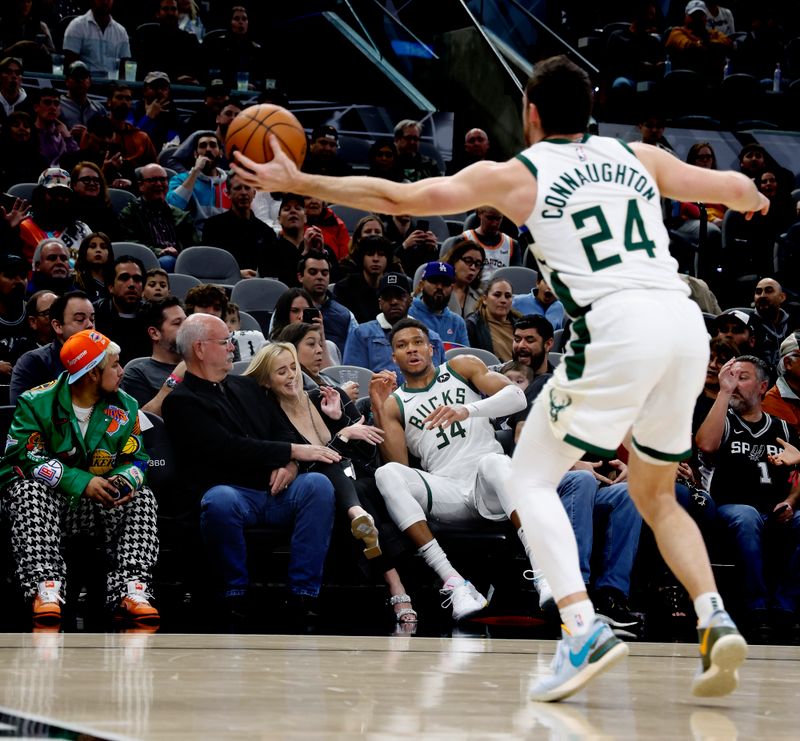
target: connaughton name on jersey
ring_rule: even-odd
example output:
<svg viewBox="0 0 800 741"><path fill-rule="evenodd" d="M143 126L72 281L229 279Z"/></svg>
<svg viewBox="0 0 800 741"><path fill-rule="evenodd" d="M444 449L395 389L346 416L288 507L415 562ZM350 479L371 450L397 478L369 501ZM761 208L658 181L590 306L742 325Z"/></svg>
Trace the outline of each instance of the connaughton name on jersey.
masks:
<svg viewBox="0 0 800 741"><path fill-rule="evenodd" d="M647 200L651 200L657 197L657 193L649 179L637 169L623 164L615 164L606 162L599 165L590 163L577 167L570 172L563 172L550 186L543 202L552 208L542 210L541 217L554 219L562 217L569 198L580 187L589 183L607 182L620 184L631 188Z"/></svg>

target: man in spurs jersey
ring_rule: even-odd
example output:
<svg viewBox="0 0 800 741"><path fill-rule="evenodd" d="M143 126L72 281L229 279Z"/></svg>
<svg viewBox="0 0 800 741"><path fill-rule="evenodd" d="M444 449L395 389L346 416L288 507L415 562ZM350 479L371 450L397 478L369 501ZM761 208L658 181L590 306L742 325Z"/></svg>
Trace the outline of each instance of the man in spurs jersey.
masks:
<svg viewBox="0 0 800 741"><path fill-rule="evenodd" d="M502 483L510 474L511 462L496 439L489 418L503 416L525 408L524 391L500 374L489 371L479 359L462 354L436 367L427 326L411 317L395 323L390 338L394 360L406 379L398 389L393 371L376 373L369 386L375 424L386 433L380 449L385 464L377 470L375 479L392 519L417 547L419 553L441 579L445 604L451 604L455 621L485 608L487 600L454 568L428 527L428 520L450 525L469 526L482 520L512 520L518 529L520 525ZM420 468L409 468L409 452L420 460ZM524 546L529 549L523 532L517 529Z"/></svg>
<svg viewBox="0 0 800 741"><path fill-rule="evenodd" d="M769 203L749 179L738 173L697 168L642 142L628 146L614 139L585 135L591 110L592 88L587 74L563 56L538 62L523 95L523 125L528 149L505 163L479 162L450 177L403 184L363 177L333 179L303 174L280 152L269 164L257 164L238 154L234 168L257 189L310 193L331 201L379 213L424 215L461 212L487 203L532 232L538 265L574 323L565 358L533 407L516 450L508 486L529 542L552 588L566 629L556 652L552 675L542 679L530 693L535 700L558 700L573 693L628 652L626 647L598 622L581 580L574 537L555 490L562 476L587 449L607 455L627 438L630 450L629 489L639 511L656 536L663 557L692 596L699 619L701 667L691 687L696 695L725 695L737 686L737 668L746 656L746 644L723 609L700 533L687 513L678 506L673 493L677 462L690 454L692 409L703 384L708 355L707 337L701 315L678 276L659 209L660 196L684 201L715 202L748 214L767 211Z"/></svg>

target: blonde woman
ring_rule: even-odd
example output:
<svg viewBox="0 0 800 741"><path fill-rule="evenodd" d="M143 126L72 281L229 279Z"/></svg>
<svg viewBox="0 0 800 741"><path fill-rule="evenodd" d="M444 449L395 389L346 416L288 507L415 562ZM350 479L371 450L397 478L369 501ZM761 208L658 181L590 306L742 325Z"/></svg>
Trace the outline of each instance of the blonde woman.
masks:
<svg viewBox="0 0 800 741"><path fill-rule="evenodd" d="M353 536L364 543L364 556L380 568L391 593L390 602L398 623L414 623L417 618L398 574L382 551L374 518L362 505L382 501L372 474L373 469L368 462L374 455L376 445L383 441L383 430L363 424L363 420L345 394L327 385L308 392L303 390L301 368L294 346L289 343L275 342L261 349L245 372L265 388L269 400L275 404L285 418L293 442L329 446L341 454L344 460L336 464L311 464L312 469L328 477L334 487L338 509L348 518Z"/></svg>

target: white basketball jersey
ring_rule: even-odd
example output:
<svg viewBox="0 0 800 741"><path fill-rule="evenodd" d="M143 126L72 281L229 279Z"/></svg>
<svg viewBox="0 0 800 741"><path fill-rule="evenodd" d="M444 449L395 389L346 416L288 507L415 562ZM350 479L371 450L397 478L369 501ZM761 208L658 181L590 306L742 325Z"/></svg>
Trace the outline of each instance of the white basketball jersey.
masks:
<svg viewBox="0 0 800 741"><path fill-rule="evenodd" d="M579 142L564 139L540 141L517 156L537 179L538 189L536 204L526 223L536 241L531 248L546 279L573 319L582 315L593 302L609 294L628 289L662 289L680 291L689 296L689 290L677 274L677 263L668 251L669 237L663 223L658 186L651 175L626 144L616 139L586 135Z"/></svg>
<svg viewBox="0 0 800 741"><path fill-rule="evenodd" d="M445 427L428 430L423 423L424 419L440 405L465 404L481 400L481 396L446 363L437 368L436 376L427 388L408 388L405 383L393 394L401 412L407 446L410 452L420 459L422 467L427 472L445 477L474 480L480 458L488 453L503 453L502 447L496 439L489 419L484 417L469 417L461 422L457 421Z"/></svg>
<svg viewBox="0 0 800 741"><path fill-rule="evenodd" d="M485 255L485 261L481 277L482 282L488 282L492 277L494 273L497 269L510 266L513 249L513 241L508 235L501 233L501 238L498 244L490 246L483 242L480 235L474 230L468 230L463 233L463 237L478 244L484 249Z"/></svg>

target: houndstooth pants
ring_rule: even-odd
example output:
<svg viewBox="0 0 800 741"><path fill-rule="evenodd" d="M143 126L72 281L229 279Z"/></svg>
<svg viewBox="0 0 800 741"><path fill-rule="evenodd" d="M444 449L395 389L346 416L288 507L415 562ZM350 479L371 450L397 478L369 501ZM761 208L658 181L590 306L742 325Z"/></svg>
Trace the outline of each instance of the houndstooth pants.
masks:
<svg viewBox="0 0 800 741"><path fill-rule="evenodd" d="M75 509L70 508L64 495L38 482L27 480L11 484L2 499L3 509L10 524L11 539L17 577L25 594L30 597L35 594L39 583L46 580L61 580L62 590L66 590L66 568L60 549L62 536L81 534L102 535L108 564L106 599L109 604L117 603L126 592L128 581L148 582L158 555L158 541L156 519L157 504L154 494L148 487L142 488L131 501L119 507L107 509L87 497L81 497Z"/></svg>

